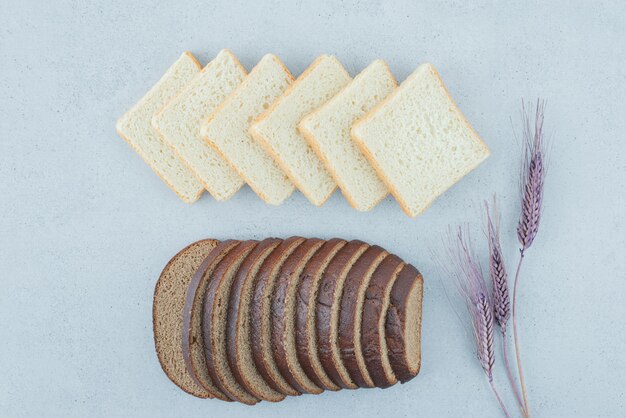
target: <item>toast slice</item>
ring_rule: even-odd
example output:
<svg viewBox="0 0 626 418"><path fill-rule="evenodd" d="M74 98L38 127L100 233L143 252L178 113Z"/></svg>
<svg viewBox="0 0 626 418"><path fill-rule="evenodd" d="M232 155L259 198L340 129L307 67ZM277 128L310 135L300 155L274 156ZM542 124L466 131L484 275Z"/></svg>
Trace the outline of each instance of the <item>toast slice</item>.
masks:
<svg viewBox="0 0 626 418"><path fill-rule="evenodd" d="M390 254L378 265L371 278L365 294L365 299L363 307L361 329L361 349L368 372L375 386L381 388L386 388L398 382L391 366L386 343L385 326L391 291L397 276L404 266L402 260L394 255Z"/></svg>
<svg viewBox="0 0 626 418"><path fill-rule="evenodd" d="M254 286L254 280L259 269L263 262L283 240L274 238L269 238L260 242L255 248L245 259L239 268L233 281L229 298L228 307L226 343L227 343L227 358L234 377L249 392L260 399L272 402L277 402L283 400L285 396L271 388L255 367L252 355L252 350L256 350L257 346L253 345L250 339L250 307Z"/></svg>
<svg viewBox="0 0 626 418"><path fill-rule="evenodd" d="M230 400L217 382L212 379L208 370L204 350L205 345L202 332L202 321L204 298L206 290L213 278L213 271L223 258L239 245L239 241L233 240L228 240L219 243L202 262L195 272L192 279L186 288L186 294L182 316L182 335L181 344L184 361L188 371L196 383L203 387L211 396L226 401Z"/></svg>
<svg viewBox="0 0 626 418"><path fill-rule="evenodd" d="M347 275L344 285L340 303L338 333L338 342L342 361L354 383L360 387L375 387L367 369L364 358L362 354L360 337L361 333L362 315L366 289L373 273L381 262L389 253L379 246L370 246L353 265Z"/></svg>
<svg viewBox="0 0 626 418"><path fill-rule="evenodd" d="M362 117L396 88L396 81L383 60L376 60L358 75L335 96L300 122L299 127L305 138L323 162L351 206L360 211L368 211L378 204L389 192L351 137L350 131L354 122Z"/></svg>
<svg viewBox="0 0 626 418"><path fill-rule="evenodd" d="M226 340L228 300L232 283L238 268L246 257L259 242L251 240L242 242L225 256L212 273L212 277L204 295L202 326L202 332L204 344L204 351L208 370L211 378L230 399L246 404L251 405L257 404L260 400L248 392L235 378L228 363L227 356Z"/></svg>
<svg viewBox="0 0 626 418"><path fill-rule="evenodd" d="M118 133L171 189L186 203L192 203L198 200L204 189L194 174L183 162L176 153L171 150L151 125L151 121L153 114L164 106L200 72L201 65L190 52L185 52L166 72L162 77L146 94L143 98L117 121L116 128Z"/></svg>
<svg viewBox="0 0 626 418"><path fill-rule="evenodd" d="M178 154L216 200L221 201L228 199L242 187L243 181L224 159L213 150L201 137L201 125L206 119L245 78L246 72L235 56L229 50L222 50L180 93L155 115L152 121L153 127L159 131L163 138Z"/></svg>
<svg viewBox="0 0 626 418"><path fill-rule="evenodd" d="M302 394L295 388L282 376L274 359L271 344L272 321L271 314L271 301L274 291L275 283L282 265L292 252L306 240L301 237L292 237L283 241L266 259L259 270L255 279L250 316L256 320L251 321L250 335L252 344L255 348L252 352L255 366L266 382L275 390L282 394L296 396Z"/></svg>
<svg viewBox="0 0 626 418"><path fill-rule="evenodd" d="M421 352L420 343L422 308L423 279L419 271L411 265L407 263L399 274L391 290L390 299L385 325L385 334L390 364L399 381L404 383L410 380L418 374L421 362Z"/></svg>
<svg viewBox="0 0 626 418"><path fill-rule="evenodd" d="M295 388L302 393L311 393L318 394L323 390L309 378L298 361L296 352L295 329L296 292L302 270L309 260L322 245L323 241L319 239L307 239L287 258L282 266L276 283L271 305L272 327L271 332L272 336L271 341L273 355L281 375Z"/></svg>
<svg viewBox="0 0 626 418"><path fill-rule="evenodd" d="M327 101L344 87L351 79L347 72L335 57L324 55L314 61L311 65L251 126L250 131L254 139L258 141L274 159L300 191L316 206L321 206L334 192L336 184L325 168L323 164L298 130L298 125L302 118Z"/></svg>
<svg viewBox="0 0 626 418"><path fill-rule="evenodd" d="M293 81L293 76L276 55L266 54L239 86L209 117L202 125L202 136L233 168L246 182L261 199L272 205L278 205L291 195L295 187L278 165L259 143L253 140L248 131L251 123L255 119L275 101Z"/></svg>
<svg viewBox="0 0 626 418"><path fill-rule="evenodd" d="M315 309L321 278L328 265L337 253L347 242L341 239L332 239L325 242L322 246L307 263L303 270L298 284L295 315L296 345L297 354L299 362L307 376L318 386L323 389L335 391L341 389L330 378L322 366L317 350L317 336L315 324Z"/></svg>
<svg viewBox="0 0 626 418"><path fill-rule="evenodd" d="M339 311L344 282L351 267L370 246L362 241L354 240L347 243L333 258L321 278L315 309L317 341L318 345L317 350L323 368L334 383L343 388L355 389L357 387L351 378L341 358L338 340Z"/></svg>
<svg viewBox="0 0 626 418"><path fill-rule="evenodd" d="M167 264L160 276L155 287L153 303L153 331L156 351L162 369L172 382L186 392L201 398L206 398L212 396L195 378L189 371L186 366L181 343L183 332L182 318L185 301L185 292L197 268L213 249L220 243L216 240L202 240L189 245L174 256Z"/></svg>
<svg viewBox="0 0 626 418"><path fill-rule="evenodd" d="M398 87L392 94L352 126L352 136L390 191L408 216L414 217L423 212L435 199L476 167L489 156L489 150L476 133L451 98L435 68L430 64L423 64Z"/></svg>

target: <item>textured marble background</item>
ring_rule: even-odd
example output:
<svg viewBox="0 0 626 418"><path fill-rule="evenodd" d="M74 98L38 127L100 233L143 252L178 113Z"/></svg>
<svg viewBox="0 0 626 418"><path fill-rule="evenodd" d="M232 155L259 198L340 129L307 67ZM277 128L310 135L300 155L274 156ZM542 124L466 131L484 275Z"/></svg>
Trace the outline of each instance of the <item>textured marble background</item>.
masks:
<svg viewBox="0 0 626 418"><path fill-rule="evenodd" d="M529 253L520 288L520 328L531 404L536 417L626 417L626 338L625 187L626 7L624 1L458 1L342 2L130 1L0 1L0 409L2 416L162 416L437 417L498 416L499 412L461 326L449 306L430 253L448 224L468 221L477 226L481 201L497 191L502 200L505 251L511 268L517 251L514 231L518 210L519 111L521 99L547 98L546 129L554 143L546 192L544 218L536 243ZM353 76L377 57L386 60L398 80L403 80L419 64L428 60L437 67L457 103L491 149L492 157L436 202L421 218L408 219L390 197L370 213L356 213L337 192L323 208L314 208L298 193L280 207L268 207L246 187L227 203L218 204L206 195L195 206L184 205L115 133L114 123L161 75L183 50L190 50L205 63L223 47L231 48L249 70L267 52L277 53L296 75L321 53L336 54ZM357 238L381 245L419 266L425 277L422 372L412 383L385 390L361 390L291 398L279 404L264 403L253 407L196 399L181 392L164 377L154 353L151 326L151 300L154 283L167 260L188 242L205 237L257 238L294 235ZM501 369L495 379L505 388Z"/></svg>

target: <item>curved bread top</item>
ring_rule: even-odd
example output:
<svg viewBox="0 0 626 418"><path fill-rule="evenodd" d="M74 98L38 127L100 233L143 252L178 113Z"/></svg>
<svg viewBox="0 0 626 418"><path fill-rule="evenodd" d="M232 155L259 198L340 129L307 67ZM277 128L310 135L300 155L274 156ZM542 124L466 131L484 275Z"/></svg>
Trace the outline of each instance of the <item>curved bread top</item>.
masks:
<svg viewBox="0 0 626 418"><path fill-rule="evenodd" d="M208 372L204 356L204 344L201 329L201 318L204 293L211 279L211 274L216 265L220 262L225 255L238 245L240 241L228 240L217 245L203 261L197 270L187 288L184 308L182 316L183 331L181 344L186 367L197 383L203 387L214 397L224 400L230 400L227 396L211 378Z"/></svg>
<svg viewBox="0 0 626 418"><path fill-rule="evenodd" d="M345 278L352 265L369 246L362 241L354 240L345 245L335 256L331 261L325 271L320 282L316 304L316 327L318 347L318 354L323 368L334 383L343 388L356 388L342 362L340 356L337 341L337 332L339 304Z"/></svg>
<svg viewBox="0 0 626 418"><path fill-rule="evenodd" d="M297 357L304 371L315 384L321 388L328 390L338 390L341 388L335 384L326 373L319 359L317 351L317 344L315 324L315 309L319 283L327 266L335 255L347 242L341 239L332 239L325 242L322 246L306 264L300 276L300 280L296 294L296 301L295 324Z"/></svg>
<svg viewBox="0 0 626 418"><path fill-rule="evenodd" d="M360 345L361 317L365 294L370 278L374 271L388 253L382 248L378 246L371 246L361 255L348 272L344 285L339 314L338 341L342 361L355 384L360 387L374 387L374 384L366 368Z"/></svg>

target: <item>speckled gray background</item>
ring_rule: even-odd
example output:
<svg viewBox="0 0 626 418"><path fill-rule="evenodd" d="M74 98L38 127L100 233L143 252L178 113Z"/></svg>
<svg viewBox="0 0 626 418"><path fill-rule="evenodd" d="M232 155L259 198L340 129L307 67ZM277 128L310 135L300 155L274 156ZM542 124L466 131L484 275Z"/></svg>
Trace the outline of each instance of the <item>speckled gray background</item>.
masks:
<svg viewBox="0 0 626 418"><path fill-rule="evenodd" d="M462 329L449 306L429 253L448 224L479 219L480 201L496 191L502 197L504 245L510 266L516 253L514 230L517 213L518 142L520 98L547 98L546 130L554 140L542 228L525 266L520 291L520 326L530 399L535 417L626 417L626 279L624 214L626 174L624 143L626 128L626 7L624 1L521 1L287 2L183 1L179 2L2 0L0 10L0 416L221 416L380 417L497 416L499 412ZM266 52L276 52L297 75L320 53L336 54L353 75L377 58L384 58L401 81L422 61L434 63L464 113L492 150L492 157L416 219L408 219L390 197L369 214L356 213L337 192L323 208L314 208L298 193L280 207L268 207L246 187L227 203L218 204L206 195L194 206L183 205L115 133L114 122L155 82L184 49L194 52L204 64L223 46L233 50L249 70ZM195 399L179 390L163 375L152 347L151 300L154 283L167 260L188 242L205 237L259 238L294 235L358 238L382 245L417 265L426 277L423 331L423 369L412 383L385 390L361 390L302 397L254 407ZM496 382L505 388L501 369Z"/></svg>

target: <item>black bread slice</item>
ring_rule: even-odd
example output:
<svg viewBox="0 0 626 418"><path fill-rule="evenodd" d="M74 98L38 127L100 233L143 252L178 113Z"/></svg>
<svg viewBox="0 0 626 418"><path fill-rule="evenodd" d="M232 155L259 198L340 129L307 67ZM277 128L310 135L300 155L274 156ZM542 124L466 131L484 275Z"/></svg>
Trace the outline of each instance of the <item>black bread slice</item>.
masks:
<svg viewBox="0 0 626 418"><path fill-rule="evenodd" d="M204 345L201 327L202 317L203 296L208 284L213 270L222 258L237 245L239 241L229 240L219 243L202 262L196 271L186 290L185 304L182 314L182 337L181 344L186 367L197 383L204 387L213 397L224 400L229 400L226 396L211 379L208 373L203 349Z"/></svg>
<svg viewBox="0 0 626 418"><path fill-rule="evenodd" d="M295 294L302 270L306 264L323 243L321 239L307 239L286 259L281 268L275 284L275 289L271 301L272 330L271 343L275 362L282 376L297 390L302 393L321 393L322 389L313 382L306 374L299 363L296 354L295 331Z"/></svg>
<svg viewBox="0 0 626 418"><path fill-rule="evenodd" d="M385 324L385 332L390 364L396 376L400 382L404 383L410 380L418 374L420 368L421 358L420 342L423 288L423 279L419 271L410 264L406 264L398 276L391 290L390 301Z"/></svg>
<svg viewBox="0 0 626 418"><path fill-rule="evenodd" d="M209 253L220 243L216 240L208 239L193 243L186 247L175 255L167 264L163 270L156 284L153 299L153 329L156 353L162 368L171 381L187 393L202 398L210 397L210 393L202 386L197 383L193 375L189 373L184 360L181 343L182 335L182 318L185 301L186 290L196 270Z"/></svg>
<svg viewBox="0 0 626 418"><path fill-rule="evenodd" d="M259 400L248 392L234 377L228 363L226 349L227 307L232 281L237 270L245 258L257 245L258 241L246 241L241 243L226 255L216 267L205 293L204 298L202 325L202 332L205 345L204 349L208 371L212 379L230 399L250 405L256 404Z"/></svg>
<svg viewBox="0 0 626 418"><path fill-rule="evenodd" d="M397 380L389 362L385 336L385 323L391 289L398 274L404 265L401 259L394 255L389 255L380 264L372 276L366 291L362 315L361 336L361 346L367 369L375 385L381 388L385 388L395 384Z"/></svg>
<svg viewBox="0 0 626 418"><path fill-rule="evenodd" d="M250 307L254 285L254 280L261 265L267 257L283 240L273 238L262 240L245 259L239 268L233 281L229 298L226 342L227 340L227 358L234 377L249 392L260 399L272 402L281 401L285 396L271 388L256 369L251 351L257 348L251 344L250 335Z"/></svg>
<svg viewBox="0 0 626 418"><path fill-rule="evenodd" d="M325 371L320 361L317 350L317 343L315 321L315 309L319 285L323 273L333 257L347 243L343 239L331 239L323 244L308 262L302 271L296 295L296 303L295 324L297 357L304 371L317 386L326 390L337 390L341 389L330 378Z"/></svg>
<svg viewBox="0 0 626 418"><path fill-rule="evenodd" d="M340 301L342 294L344 281L349 270L354 263L369 246L362 241L354 240L345 245L335 256L331 261L325 271L320 282L316 304L316 328L318 347L318 354L323 368L334 383L343 388L353 389L357 387L351 379L341 359L338 342L338 328Z"/></svg>
<svg viewBox="0 0 626 418"><path fill-rule="evenodd" d="M342 361L354 383L360 387L375 387L366 367L364 358L362 354L360 341L363 306L366 291L370 278L377 267L388 254L384 249L378 246L370 246L353 265L347 275L344 285L339 316L338 339Z"/></svg>
<svg viewBox="0 0 626 418"><path fill-rule="evenodd" d="M255 366L266 382L275 390L282 394L296 396L301 394L283 378L274 360L271 345L271 298L273 294L275 281L282 265L285 260L305 239L301 237L291 237L283 241L266 259L256 275L250 313L250 326L251 343L254 348L252 352Z"/></svg>

